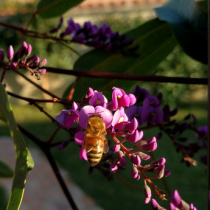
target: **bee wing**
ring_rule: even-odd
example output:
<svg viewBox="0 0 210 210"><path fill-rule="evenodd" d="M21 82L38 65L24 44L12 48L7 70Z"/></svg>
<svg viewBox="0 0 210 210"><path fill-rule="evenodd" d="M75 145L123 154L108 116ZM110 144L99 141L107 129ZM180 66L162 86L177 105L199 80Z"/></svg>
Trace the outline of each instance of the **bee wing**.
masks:
<svg viewBox="0 0 210 210"><path fill-rule="evenodd" d="M106 154L109 150L109 145L108 141L106 137L104 137L104 148L103 153Z"/></svg>

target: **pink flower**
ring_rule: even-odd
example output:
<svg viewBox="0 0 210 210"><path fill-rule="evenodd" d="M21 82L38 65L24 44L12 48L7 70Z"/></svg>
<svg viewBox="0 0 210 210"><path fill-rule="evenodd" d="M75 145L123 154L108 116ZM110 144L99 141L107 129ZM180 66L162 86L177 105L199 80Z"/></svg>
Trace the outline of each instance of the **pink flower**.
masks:
<svg viewBox="0 0 210 210"><path fill-rule="evenodd" d="M95 106L99 105L105 108L106 108L106 106L107 102L108 102L106 98L102 93L103 92L99 92L95 91L94 94L89 101L89 103L91 106Z"/></svg>
<svg viewBox="0 0 210 210"><path fill-rule="evenodd" d="M132 94L127 95L124 91L125 90L123 90L119 88L113 87L112 100L113 103L112 106L114 110L118 109L122 107L128 107L136 103L136 99L134 95Z"/></svg>
<svg viewBox="0 0 210 210"><path fill-rule="evenodd" d="M95 114L99 114L102 117L105 124L106 124L106 128L109 128L111 126L113 117L111 112L103 107L101 106L97 106L95 107L88 105L82 108L80 112L79 123L82 128L86 129L86 127L88 120L91 115L97 113Z"/></svg>
<svg viewBox="0 0 210 210"><path fill-rule="evenodd" d="M57 121L63 126L66 128L68 128L72 127L75 122L79 119L79 112L76 110L62 110L62 112L60 113L61 114L55 117L56 121Z"/></svg>
<svg viewBox="0 0 210 210"><path fill-rule="evenodd" d="M118 109L115 113L113 117L112 126L114 127L116 126L116 128L120 130L120 128L121 130L124 124L122 124L119 123L126 122L128 123L128 118L124 111L124 108L119 108L121 109ZM119 124L121 125L115 126L118 124Z"/></svg>

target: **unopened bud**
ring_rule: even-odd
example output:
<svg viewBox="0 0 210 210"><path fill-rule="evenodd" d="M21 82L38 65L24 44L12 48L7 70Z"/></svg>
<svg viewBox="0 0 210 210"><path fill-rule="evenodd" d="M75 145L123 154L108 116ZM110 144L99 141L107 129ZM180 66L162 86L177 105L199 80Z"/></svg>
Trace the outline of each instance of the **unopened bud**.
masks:
<svg viewBox="0 0 210 210"><path fill-rule="evenodd" d="M24 41L22 45L18 51L18 58L20 58L28 53L27 52L28 47L26 42Z"/></svg>
<svg viewBox="0 0 210 210"><path fill-rule="evenodd" d="M144 186L144 191L145 199L144 197L145 204L149 203L151 199L151 189L146 183Z"/></svg>
<svg viewBox="0 0 210 210"><path fill-rule="evenodd" d="M9 46L9 47L7 56L10 61L13 57L14 55L14 50L12 45Z"/></svg>
<svg viewBox="0 0 210 210"><path fill-rule="evenodd" d="M119 144L115 144L113 147L113 151L116 152L118 152L120 149L120 145Z"/></svg>
<svg viewBox="0 0 210 210"><path fill-rule="evenodd" d="M141 164L141 160L139 156L137 155L131 155L130 160L131 158L132 163L136 165L140 165Z"/></svg>
<svg viewBox="0 0 210 210"><path fill-rule="evenodd" d="M47 61L47 59L43 59L43 60L39 62L38 66L39 68L45 65L46 65Z"/></svg>
<svg viewBox="0 0 210 210"><path fill-rule="evenodd" d="M29 56L31 53L32 51L32 47L29 43L27 50L27 54L25 55Z"/></svg>
<svg viewBox="0 0 210 210"><path fill-rule="evenodd" d="M46 73L46 69L41 69L41 75L45 74Z"/></svg>
<svg viewBox="0 0 210 210"><path fill-rule="evenodd" d="M79 110L79 104L73 101L72 105L72 109L75 110Z"/></svg>

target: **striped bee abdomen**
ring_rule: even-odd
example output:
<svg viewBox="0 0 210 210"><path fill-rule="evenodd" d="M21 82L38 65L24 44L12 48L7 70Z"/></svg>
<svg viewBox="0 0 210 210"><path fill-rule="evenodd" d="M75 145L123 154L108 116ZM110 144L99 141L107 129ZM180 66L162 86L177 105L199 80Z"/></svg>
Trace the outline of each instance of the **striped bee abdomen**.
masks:
<svg viewBox="0 0 210 210"><path fill-rule="evenodd" d="M91 166L93 166L97 165L100 161L102 157L103 153L104 143L103 139L93 136L95 137L87 137L86 141L86 145L87 157L89 162Z"/></svg>

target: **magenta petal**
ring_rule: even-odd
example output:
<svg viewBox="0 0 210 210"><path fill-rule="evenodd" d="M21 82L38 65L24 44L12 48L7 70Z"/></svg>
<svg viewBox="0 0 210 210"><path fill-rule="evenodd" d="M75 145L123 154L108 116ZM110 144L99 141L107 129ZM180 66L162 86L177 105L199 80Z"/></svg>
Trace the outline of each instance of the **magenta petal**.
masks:
<svg viewBox="0 0 210 210"><path fill-rule="evenodd" d="M78 116L66 115L64 119L64 126L65 128L69 128L73 126L73 125L76 120L74 120L78 118Z"/></svg>
<svg viewBox="0 0 210 210"><path fill-rule="evenodd" d="M170 210L176 210L176 207L171 203L170 202L169 209Z"/></svg>
<svg viewBox="0 0 210 210"><path fill-rule="evenodd" d="M82 128L86 129L87 122L89 118L92 114L95 114L95 110L93 106L88 105L86 106L85 106L81 109L80 114L79 120L79 124Z"/></svg>
<svg viewBox="0 0 210 210"><path fill-rule="evenodd" d="M112 123L113 117L112 113L107 109L101 106L96 106L95 109L95 113L101 114L100 115L103 119L104 123L105 121L106 127L107 128L109 128L110 127Z"/></svg>
<svg viewBox="0 0 210 210"><path fill-rule="evenodd" d="M56 121L57 121L62 125L64 126L64 118L66 115L67 110L62 110L60 114L56 116L55 117Z"/></svg>
<svg viewBox="0 0 210 210"><path fill-rule="evenodd" d="M166 170L168 169L164 170L164 176L166 176L166 177L170 175L171 174L171 170Z"/></svg>
<svg viewBox="0 0 210 210"><path fill-rule="evenodd" d="M130 97L129 99L128 95L123 95L122 97L118 99L118 108L123 107L129 107L130 101Z"/></svg>
<svg viewBox="0 0 210 210"><path fill-rule="evenodd" d="M88 160L86 152L86 148L81 148L80 152L79 153L80 159L82 159L82 158L86 160L87 162Z"/></svg>
<svg viewBox="0 0 210 210"><path fill-rule="evenodd" d="M85 135L85 133L81 131L80 131L75 134L74 139L77 144L82 145Z"/></svg>
<svg viewBox="0 0 210 210"><path fill-rule="evenodd" d="M180 208L182 207L182 200L177 190L176 190L172 193L171 197L171 201L174 205L175 207Z"/></svg>
<svg viewBox="0 0 210 210"><path fill-rule="evenodd" d="M130 102L129 106L131 106L136 103L136 96L135 98L134 94L128 94L129 100L130 98Z"/></svg>
<svg viewBox="0 0 210 210"><path fill-rule="evenodd" d="M72 106L73 111L74 110L78 110L79 108L79 104L73 101Z"/></svg>
<svg viewBox="0 0 210 210"><path fill-rule="evenodd" d="M151 205L153 210L156 210L157 209L159 205L155 199L151 199Z"/></svg>

